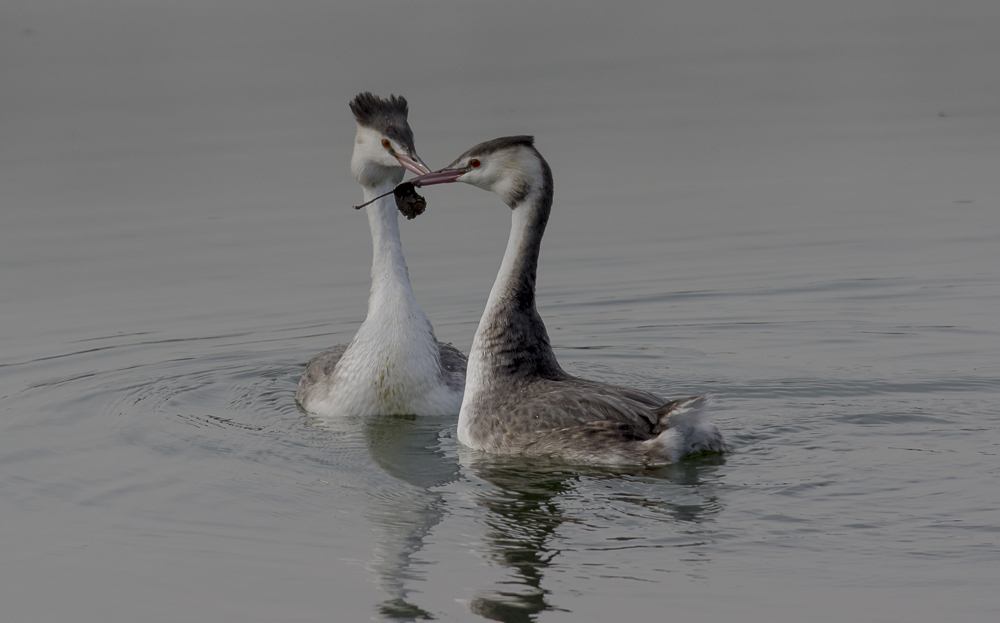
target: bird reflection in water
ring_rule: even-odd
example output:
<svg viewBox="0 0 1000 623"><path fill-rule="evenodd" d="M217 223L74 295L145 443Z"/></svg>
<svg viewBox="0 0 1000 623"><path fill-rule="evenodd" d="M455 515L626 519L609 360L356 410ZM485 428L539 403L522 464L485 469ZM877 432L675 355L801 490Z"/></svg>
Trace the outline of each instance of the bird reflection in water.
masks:
<svg viewBox="0 0 1000 623"><path fill-rule="evenodd" d="M385 618L405 621L434 619L433 615L411 602L407 586L424 578L413 562L424 546L425 539L446 515L446 501L436 489L460 478L460 466L454 457L449 458L441 448L440 435L454 425L454 416L396 416L366 417L362 423L364 439L372 459L386 474L406 484L371 488L371 504L366 513L368 520L380 529L374 560L369 567L378 575L380 586L391 597L377 606L378 613Z"/></svg>
<svg viewBox="0 0 1000 623"><path fill-rule="evenodd" d="M445 437L454 427L454 416L377 416L324 422L321 427L363 437L363 449L390 479L365 477L366 518L379 532L372 562L368 566L389 598L376 605L377 618L404 621L430 620L436 616L414 602L414 587L426 581L419 556L429 535L455 510L449 506L465 502L454 500L455 487L471 495L475 504L486 511L479 519L485 527L479 549L494 566L507 570L507 576L493 587L477 590L468 605L471 612L489 620L508 622L534 622L542 611L560 611L544 581L547 568L558 567L562 546L586 552L587 544L574 543L558 533L565 526L589 524L597 535L611 532L606 521L579 513L580 504L626 515L642 515L645 523L659 521L698 524L709 520L723 508L710 486L706 487L706 476L726 459L720 455L703 456L656 468L614 468L589 466L539 458L487 455L453 444ZM658 532L649 543L662 548L664 534ZM603 539L612 544L624 535L616 532Z"/></svg>
<svg viewBox="0 0 1000 623"><path fill-rule="evenodd" d="M588 486L583 481L623 482L623 477L632 476L647 490L659 481L688 488L700 485L705 467L724 463L724 458L718 455L700 457L654 469L638 467L630 469L569 465L564 462L520 457L495 457L463 450L463 461L475 475L492 484L495 488L485 488L476 498L476 503L490 512L484 520L488 528L484 536L489 558L512 572L512 577L504 582L501 589L479 591L470 603L470 611L487 619L511 623L534 622L540 612L564 610L549 602L551 593L543 586L544 570L558 563L560 549L554 537L561 525L568 523L587 523L587 519L565 511L565 499L571 496L590 496L580 488ZM612 492L606 493L608 503L626 503L666 511L673 521L700 523L722 509L715 496L707 496L702 504L675 504L655 497L651 498L614 486Z"/></svg>

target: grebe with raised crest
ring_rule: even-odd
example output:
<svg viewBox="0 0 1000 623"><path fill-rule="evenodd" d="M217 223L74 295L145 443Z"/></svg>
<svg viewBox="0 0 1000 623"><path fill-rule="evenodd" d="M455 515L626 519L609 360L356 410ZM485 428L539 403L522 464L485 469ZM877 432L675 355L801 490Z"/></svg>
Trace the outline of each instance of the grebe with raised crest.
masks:
<svg viewBox="0 0 1000 623"><path fill-rule="evenodd" d="M350 343L335 346L315 356L308 364L298 386L296 400L306 412L324 416L413 414L420 415L450 415L459 413L465 383L466 357L455 347L437 341L431 324L418 305L411 286L401 244L397 208L393 196L378 197L398 185L407 170L420 175L430 171L416 154L412 131L408 124L408 104L404 97L393 96L383 99L366 92L355 97L350 106L358 126L351 164L352 175L362 187L365 201L374 200L367 208L374 249L367 317Z"/></svg>

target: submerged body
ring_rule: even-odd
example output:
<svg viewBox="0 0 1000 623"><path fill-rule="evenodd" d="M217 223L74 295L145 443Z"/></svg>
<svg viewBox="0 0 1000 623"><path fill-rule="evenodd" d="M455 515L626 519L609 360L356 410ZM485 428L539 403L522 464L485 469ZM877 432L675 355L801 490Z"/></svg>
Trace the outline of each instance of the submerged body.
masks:
<svg viewBox="0 0 1000 623"><path fill-rule="evenodd" d="M534 147L532 137L520 136L491 140L470 149L444 171L419 177L423 185L463 181L496 193L512 208L512 226L503 261L475 336L469 360L465 392L458 423L458 439L464 444L479 450L496 453L558 456L569 460L609 464L664 464L699 452L725 452L728 448L716 427L703 418L707 395L668 401L645 391L573 377L561 369L554 355L547 332L535 305L535 282L540 245L552 205L553 182L549 166Z"/></svg>
<svg viewBox="0 0 1000 623"><path fill-rule="evenodd" d="M437 342L431 324L418 305L411 287L401 245L396 204L391 194L374 200L367 208L373 243L372 285L369 298L367 316L350 344L335 346L311 359L299 384L296 400L306 412L327 416L397 414L440 415L458 414L462 399L465 379L466 357L453 346ZM406 101L400 97L384 100L362 93L351 105L359 125L352 163L352 173L363 189L366 202L388 191L402 180L405 167L419 173L428 171L416 156L410 129L406 122Z"/></svg>

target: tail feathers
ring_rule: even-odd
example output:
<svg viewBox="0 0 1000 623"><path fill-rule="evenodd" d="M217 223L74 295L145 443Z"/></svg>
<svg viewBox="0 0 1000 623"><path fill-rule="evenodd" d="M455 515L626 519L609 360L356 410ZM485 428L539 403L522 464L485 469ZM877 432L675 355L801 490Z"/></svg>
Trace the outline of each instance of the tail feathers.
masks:
<svg viewBox="0 0 1000 623"><path fill-rule="evenodd" d="M703 452L716 453L726 453L729 449L717 427L706 419L706 412L711 399L709 395L702 395L671 401L660 408L660 427L664 430L656 437L641 443L647 445L650 456L658 462L674 462L686 456Z"/></svg>

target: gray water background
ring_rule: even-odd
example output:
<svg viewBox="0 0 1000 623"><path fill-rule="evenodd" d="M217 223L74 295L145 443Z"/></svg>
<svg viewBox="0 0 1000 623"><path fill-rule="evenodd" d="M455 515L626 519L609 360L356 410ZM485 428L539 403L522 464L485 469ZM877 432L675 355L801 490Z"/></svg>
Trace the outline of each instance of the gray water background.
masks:
<svg viewBox="0 0 1000 623"><path fill-rule="evenodd" d="M5 621L608 621L995 621L1000 613L1000 311L1000 2L835 2L170 2L7 0L0 7L0 618ZM322 423L297 412L292 396L305 362L323 347L350 339L365 314L371 254L366 218L350 208L362 195L348 173L354 127L346 103L360 90L406 95L418 151L431 166L442 166L476 141L531 132L556 175L556 203L542 249L537 301L563 366L573 373L674 396L713 392L715 417L734 453L655 470L602 471L539 463L483 461L454 440L454 418L364 418ZM458 185L427 190L428 211L401 229L414 289L439 338L467 350L505 245L510 213L493 195Z"/></svg>

